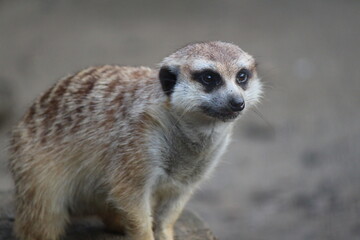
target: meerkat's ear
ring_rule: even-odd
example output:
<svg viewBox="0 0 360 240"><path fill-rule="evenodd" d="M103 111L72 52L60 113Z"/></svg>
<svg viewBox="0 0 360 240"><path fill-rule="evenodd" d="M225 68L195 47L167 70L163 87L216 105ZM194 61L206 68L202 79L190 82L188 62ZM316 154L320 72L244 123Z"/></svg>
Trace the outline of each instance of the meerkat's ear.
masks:
<svg viewBox="0 0 360 240"><path fill-rule="evenodd" d="M159 79L161 83L162 88L166 95L170 96L172 93L177 81L177 74L175 69L171 69L171 68L167 66L162 66L159 72Z"/></svg>

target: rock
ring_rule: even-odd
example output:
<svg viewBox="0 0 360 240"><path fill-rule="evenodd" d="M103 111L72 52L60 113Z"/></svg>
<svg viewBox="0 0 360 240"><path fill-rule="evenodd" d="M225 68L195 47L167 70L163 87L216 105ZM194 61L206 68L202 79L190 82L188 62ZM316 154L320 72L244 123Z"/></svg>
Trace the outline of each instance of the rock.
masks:
<svg viewBox="0 0 360 240"><path fill-rule="evenodd" d="M66 235L62 240L122 240L124 237L105 231L101 222L96 219L86 219L88 220L77 221L70 225ZM176 224L175 229L176 235L175 240L217 240L212 233L199 218L192 212L185 210ZM12 233L12 228L14 220L14 216L12 196L12 192L0 192L0 240L16 240Z"/></svg>

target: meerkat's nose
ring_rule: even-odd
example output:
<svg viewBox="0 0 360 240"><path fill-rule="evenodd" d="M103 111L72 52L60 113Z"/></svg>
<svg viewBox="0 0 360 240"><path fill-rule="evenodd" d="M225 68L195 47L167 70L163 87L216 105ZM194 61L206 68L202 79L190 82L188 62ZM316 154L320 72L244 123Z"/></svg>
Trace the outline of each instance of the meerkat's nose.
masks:
<svg viewBox="0 0 360 240"><path fill-rule="evenodd" d="M245 107L245 102L243 98L241 97L232 97L229 101L229 106L232 111L237 112L242 111Z"/></svg>

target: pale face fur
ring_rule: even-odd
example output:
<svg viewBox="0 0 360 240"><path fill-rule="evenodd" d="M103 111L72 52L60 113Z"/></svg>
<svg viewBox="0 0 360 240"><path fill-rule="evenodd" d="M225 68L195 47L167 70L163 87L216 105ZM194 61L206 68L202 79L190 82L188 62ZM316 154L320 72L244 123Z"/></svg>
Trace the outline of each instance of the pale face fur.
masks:
<svg viewBox="0 0 360 240"><path fill-rule="evenodd" d="M225 121L233 120L240 114L240 111L228 114L228 110L229 99L234 98L239 98L244 100L246 106L241 112L245 112L244 111L258 102L262 93L262 86L257 76L255 60L248 54L235 45L229 43L217 42L210 42L205 44L203 43L193 44L181 49L168 57L160 65L169 68L171 72L177 75L177 80L171 95L171 102L173 107L177 109L180 113L190 112L194 113L200 113L204 116L210 117L208 120L212 121L218 119ZM194 73L203 71L210 70L220 75L221 81L220 86L208 92L201 83L194 78ZM250 73L248 81L245 85L241 85L236 82L236 76L239 71L245 69Z"/></svg>

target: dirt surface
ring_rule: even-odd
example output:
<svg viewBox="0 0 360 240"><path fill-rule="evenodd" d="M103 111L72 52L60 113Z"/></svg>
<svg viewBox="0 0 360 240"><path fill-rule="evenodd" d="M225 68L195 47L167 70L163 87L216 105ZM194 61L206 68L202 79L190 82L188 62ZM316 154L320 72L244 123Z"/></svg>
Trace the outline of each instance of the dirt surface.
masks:
<svg viewBox="0 0 360 240"><path fill-rule="evenodd" d="M200 214L219 238L225 240L313 240L360 239L360 69L359 65L360 47L360 1L351 0L343 1L211 1L118 1L112 0L40 1L0 0L0 149L0 190L12 189L12 183L6 168L6 133L14 122L24 111L34 97L51 85L56 79L90 65L110 63L125 65L144 65L155 66L162 58L176 49L190 42L208 40L222 40L236 43L258 59L261 75L267 87L264 100L258 111L261 115L251 112L240 121L234 135L233 142L219 167L193 198L188 206Z"/></svg>

